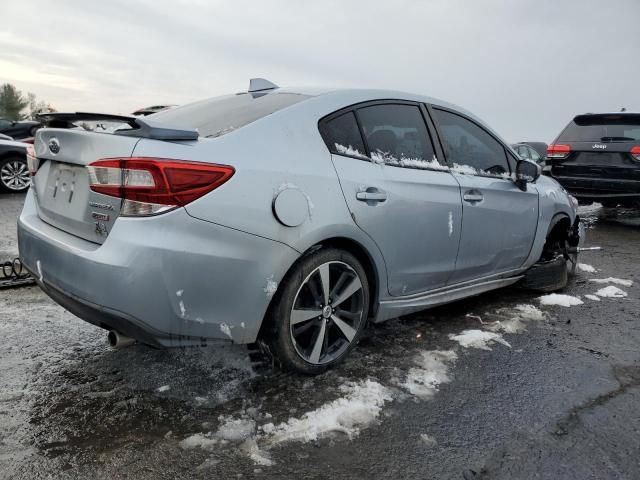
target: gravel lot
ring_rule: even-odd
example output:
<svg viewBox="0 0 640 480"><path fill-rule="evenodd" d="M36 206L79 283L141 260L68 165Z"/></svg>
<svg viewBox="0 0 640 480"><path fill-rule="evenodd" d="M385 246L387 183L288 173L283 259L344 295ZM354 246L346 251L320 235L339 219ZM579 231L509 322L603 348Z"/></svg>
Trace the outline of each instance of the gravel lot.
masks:
<svg viewBox="0 0 640 480"><path fill-rule="evenodd" d="M158 351L140 345L116 352L106 346L106 332L83 322L49 300L36 286L0 292L0 479L235 478L467 478L555 478L640 479L640 351L640 212L612 212L596 206L581 208L589 226L586 246L601 245L604 250L582 253L580 261L597 269L593 272L580 271L564 293L579 298L584 303L572 307L542 306L537 295L510 288L389 322L372 329L355 353L342 366L315 378L276 373L246 347ZM15 224L23 196L0 196L0 260L16 255ZM602 296L616 292L614 286L628 295L621 298ZM624 281L616 283L591 281L610 277Z"/></svg>

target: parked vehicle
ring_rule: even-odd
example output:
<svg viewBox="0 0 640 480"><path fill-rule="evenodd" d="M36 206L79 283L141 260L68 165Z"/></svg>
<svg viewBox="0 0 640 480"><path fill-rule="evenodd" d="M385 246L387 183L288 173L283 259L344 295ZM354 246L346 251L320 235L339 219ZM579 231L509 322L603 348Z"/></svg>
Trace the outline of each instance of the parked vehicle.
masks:
<svg viewBox="0 0 640 480"><path fill-rule="evenodd" d="M546 156L546 151L548 147L548 144L544 142L519 142L516 144L525 144L531 147L542 157Z"/></svg>
<svg viewBox="0 0 640 480"><path fill-rule="evenodd" d="M11 140L9 141L13 140L13 138L7 135L1 134L0 135L0 140Z"/></svg>
<svg viewBox="0 0 640 480"><path fill-rule="evenodd" d="M539 154L537 150L532 146L528 144L524 143L518 143L511 146L519 156L523 159L527 159L535 162L539 164L544 162L544 154ZM545 153L546 151L546 143L545 146Z"/></svg>
<svg viewBox="0 0 640 480"><path fill-rule="evenodd" d="M137 341L157 347L201 345L215 341L258 342L284 369L316 374L342 360L358 341L366 325L524 281L526 286L554 290L567 284L566 256L575 259L579 223L575 203L553 179L540 176L540 166L520 159L500 137L470 113L440 100L402 92L369 90L283 89L263 80L253 80L248 93L219 97L157 113L153 119L117 117L128 126L111 134L47 127L36 134L33 183L19 220L19 244L22 260L48 295L80 318L106 329L114 347ZM61 125L84 118L86 114L52 114L48 119Z"/></svg>
<svg viewBox="0 0 640 480"><path fill-rule="evenodd" d="M35 133L41 126L40 122L34 121L14 121L0 117L0 133L11 137L16 140L28 137L33 137Z"/></svg>
<svg viewBox="0 0 640 480"><path fill-rule="evenodd" d="M28 147L26 144L17 141L0 139L0 192L8 192L17 193L25 191L29 188L30 182L30 177L26 157L26 151Z"/></svg>
<svg viewBox="0 0 640 480"><path fill-rule="evenodd" d="M145 116L157 113L164 110L175 107L175 105L157 105L153 106L142 108L135 111L132 115L137 116Z"/></svg>
<svg viewBox="0 0 640 480"><path fill-rule="evenodd" d="M545 172L555 179L582 203L601 202L605 207L626 206L640 206L640 113L626 113L615 113L585 114L576 116L560 134L547 151Z"/></svg>

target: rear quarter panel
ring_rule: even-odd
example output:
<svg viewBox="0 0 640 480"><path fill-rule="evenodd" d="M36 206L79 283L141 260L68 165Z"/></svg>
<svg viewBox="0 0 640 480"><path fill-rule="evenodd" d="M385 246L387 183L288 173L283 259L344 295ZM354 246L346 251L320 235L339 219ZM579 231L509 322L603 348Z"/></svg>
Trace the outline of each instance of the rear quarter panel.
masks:
<svg viewBox="0 0 640 480"><path fill-rule="evenodd" d="M195 142L170 143L144 139L140 141L133 152L134 156L153 156L231 165L236 169L234 176L226 183L212 192L186 206L187 212L193 217L277 241L290 246L302 254L312 246L329 238L342 237L355 241L367 250L378 271L380 290L387 292L384 261L373 241L354 223L346 204L337 174L332 164L330 154L319 133L317 123L321 117L342 106L343 99L331 100L313 98L256 121L240 129L212 139L203 138ZM283 189L295 189L301 191L307 218L298 227L288 227L279 222L274 213L274 200Z"/></svg>

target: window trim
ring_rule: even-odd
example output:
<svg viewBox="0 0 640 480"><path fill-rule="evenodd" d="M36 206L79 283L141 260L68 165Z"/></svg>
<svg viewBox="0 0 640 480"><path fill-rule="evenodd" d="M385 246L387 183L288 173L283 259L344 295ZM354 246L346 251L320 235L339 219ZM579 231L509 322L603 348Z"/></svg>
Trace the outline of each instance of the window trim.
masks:
<svg viewBox="0 0 640 480"><path fill-rule="evenodd" d="M318 130L325 145L331 154L368 162L375 166L378 165L371 157L369 147L363 132L361 122L357 110L368 107L382 105L405 105L417 107L421 115L437 161L440 165L450 167L439 142L437 132L431 119L424 103L415 101L389 98L391 99L369 100L353 104L342 108L320 118L318 122ZM365 157L341 153L328 146L323 134L325 125L332 120L348 112L352 112L356 120L362 142L365 148ZM448 171L435 168L424 168L408 167L397 165L385 164L386 167L402 168L413 170L420 170L449 173Z"/></svg>
<svg viewBox="0 0 640 480"><path fill-rule="evenodd" d="M462 112L443 106L431 104L425 104L428 111L432 118L434 125L443 154L446 157L443 141L443 136L437 118L434 113L434 110L438 110L453 114L461 117L475 125L496 141L502 148L505 157L505 161L510 170L508 174L512 175L514 170L509 159L510 154L509 150L502 141L475 120ZM510 178L499 177L495 175L476 173L474 176L512 181ZM447 164L451 166L452 164L447 157L447 159Z"/></svg>

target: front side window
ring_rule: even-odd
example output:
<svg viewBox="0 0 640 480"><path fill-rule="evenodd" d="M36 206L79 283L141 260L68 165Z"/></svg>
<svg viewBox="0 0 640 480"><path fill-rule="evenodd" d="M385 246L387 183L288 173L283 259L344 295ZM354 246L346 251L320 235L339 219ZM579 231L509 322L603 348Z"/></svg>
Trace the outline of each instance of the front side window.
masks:
<svg viewBox="0 0 640 480"><path fill-rule="evenodd" d="M393 104L381 104L358 109L357 114L365 141L372 160L378 163L411 168L442 168L435 156L432 142L420 109L416 105Z"/></svg>
<svg viewBox="0 0 640 480"><path fill-rule="evenodd" d="M366 158L365 148L363 142L354 113L350 111L332 119L324 123L321 128L321 134L327 146L331 152L336 154Z"/></svg>
<svg viewBox="0 0 640 480"><path fill-rule="evenodd" d="M444 110L434 109L434 114L439 125L446 156L454 171L464 173L497 176L506 176L510 173L504 146L483 129L473 122L459 115Z"/></svg>

